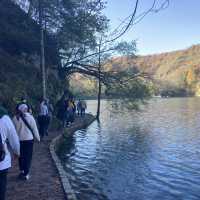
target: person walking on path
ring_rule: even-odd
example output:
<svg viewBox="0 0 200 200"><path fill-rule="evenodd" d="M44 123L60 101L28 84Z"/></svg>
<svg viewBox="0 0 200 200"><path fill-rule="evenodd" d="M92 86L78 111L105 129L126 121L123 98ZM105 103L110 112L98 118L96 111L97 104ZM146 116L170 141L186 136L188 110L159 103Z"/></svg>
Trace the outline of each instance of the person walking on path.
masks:
<svg viewBox="0 0 200 200"><path fill-rule="evenodd" d="M14 126L11 119L9 117L6 110L2 107L0 105L0 200L5 200L6 192L7 180L7 176L8 170L11 166L11 156L9 150L8 150L6 141L8 141L14 153L18 158L20 154L20 148L19 139Z"/></svg>
<svg viewBox="0 0 200 200"><path fill-rule="evenodd" d="M28 107L28 112L32 114L33 110L32 112L32 106L28 104L28 102L26 98L22 97L21 99L17 104L16 108L16 112L18 112L18 109L21 104L26 104Z"/></svg>
<svg viewBox="0 0 200 200"><path fill-rule="evenodd" d="M40 105L40 109L38 118L39 132L41 139L46 135L47 136L48 136L48 132L49 120L50 122L49 117L49 112L48 108L47 101L45 98L41 103Z"/></svg>
<svg viewBox="0 0 200 200"><path fill-rule="evenodd" d="M82 100L81 103L81 116L84 116L85 114L85 110L87 109L87 105L85 100Z"/></svg>
<svg viewBox="0 0 200 200"><path fill-rule="evenodd" d="M35 137L38 141L39 143L40 139L40 138L37 127L36 122L33 116L29 113L28 112L28 106L25 104L21 104L18 109L20 111L19 112L13 119L13 121L20 139L20 150L19 165L20 173L19 178L21 178L24 180L28 180L29 178L29 173L31 165L33 150L34 139Z"/></svg>
<svg viewBox="0 0 200 200"><path fill-rule="evenodd" d="M79 98L77 105L77 114L80 115L81 115L81 100Z"/></svg>
<svg viewBox="0 0 200 200"><path fill-rule="evenodd" d="M70 115L69 112L69 100L67 99L65 99L63 103L63 127L65 127L69 126L69 119Z"/></svg>
<svg viewBox="0 0 200 200"><path fill-rule="evenodd" d="M74 112L75 106L74 108L74 103L71 98L70 100L69 98L68 103L68 108L67 109L69 117L69 122L72 123L74 122L75 114L74 116Z"/></svg>

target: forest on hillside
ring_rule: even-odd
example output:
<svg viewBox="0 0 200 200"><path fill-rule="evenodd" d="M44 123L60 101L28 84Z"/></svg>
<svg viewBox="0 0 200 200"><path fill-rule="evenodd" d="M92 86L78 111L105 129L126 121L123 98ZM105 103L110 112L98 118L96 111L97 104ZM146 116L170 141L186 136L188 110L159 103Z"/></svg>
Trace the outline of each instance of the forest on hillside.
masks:
<svg viewBox="0 0 200 200"><path fill-rule="evenodd" d="M200 81L199 77L200 69L200 59L199 55L200 51L200 45L195 45L187 49L171 52L154 55L149 56L139 57L136 60L136 66L141 70L146 72L151 75L156 85L159 89L160 93L164 93L171 92L172 95L183 96L191 95L198 96L200 95Z"/></svg>
<svg viewBox="0 0 200 200"><path fill-rule="evenodd" d="M200 56L199 58L200 50L200 45L195 45L187 49L177 51L145 56L138 56L134 58L120 57L115 58L111 62L106 65L106 68L111 69L115 69L122 70L130 68L133 69L137 68L140 71L144 72L148 74L151 81L148 83L151 84L152 82L152 87L154 95L169 96L200 96ZM92 82L86 86L84 83L86 83L88 79L80 76L74 76L71 81L75 89L76 90L80 89L84 93L92 95L95 87L95 82ZM77 83L77 80L80 80L80 84Z"/></svg>

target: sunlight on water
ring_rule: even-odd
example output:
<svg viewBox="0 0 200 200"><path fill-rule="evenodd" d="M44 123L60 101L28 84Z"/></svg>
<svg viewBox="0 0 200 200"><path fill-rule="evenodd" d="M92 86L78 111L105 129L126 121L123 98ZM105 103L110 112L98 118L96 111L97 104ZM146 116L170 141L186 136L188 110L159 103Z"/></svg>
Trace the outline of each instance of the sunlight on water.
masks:
<svg viewBox="0 0 200 200"><path fill-rule="evenodd" d="M67 147L61 156L69 176L70 181L77 195L78 199L83 200L161 200L175 200L179 199L192 200L200 199L200 98L175 98L173 99L155 99L150 101L148 105L142 106L142 112L129 111L113 110L111 102L102 101L101 123L94 122L90 127L85 130L77 131L74 136L68 139ZM89 112L95 113L96 109L96 101L88 101Z"/></svg>

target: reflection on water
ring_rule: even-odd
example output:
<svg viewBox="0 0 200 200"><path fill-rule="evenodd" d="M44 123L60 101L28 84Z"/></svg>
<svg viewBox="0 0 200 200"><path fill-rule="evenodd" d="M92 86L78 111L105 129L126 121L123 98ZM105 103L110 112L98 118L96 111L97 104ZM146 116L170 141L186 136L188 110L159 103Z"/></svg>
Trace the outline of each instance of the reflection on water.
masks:
<svg viewBox="0 0 200 200"><path fill-rule="evenodd" d="M76 132L74 136L68 139L68 143L64 149L61 156L66 169L69 174L70 181L77 195L78 199L83 200L161 200L178 200L176 199L195 200L200 199L200 99L196 98L178 98L176 99L159 99L151 100L148 105L143 106L142 112L128 111L121 112L120 108L113 110L110 102L104 101L102 106L101 123L94 122L88 129ZM96 108L96 102L91 100L88 104L91 112L95 112Z"/></svg>

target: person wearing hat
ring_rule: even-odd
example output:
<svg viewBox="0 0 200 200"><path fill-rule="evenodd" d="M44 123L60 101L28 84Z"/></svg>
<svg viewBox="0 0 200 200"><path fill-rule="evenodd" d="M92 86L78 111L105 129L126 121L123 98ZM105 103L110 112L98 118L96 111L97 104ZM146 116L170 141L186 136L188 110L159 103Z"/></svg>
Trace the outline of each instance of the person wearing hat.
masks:
<svg viewBox="0 0 200 200"><path fill-rule="evenodd" d="M35 137L39 143L40 139L40 138L35 119L34 118L28 111L28 106L25 104L21 104L18 108L19 111L17 115L15 117L14 115L13 121L20 139L20 150L19 165L20 173L19 178L22 178L23 180L27 180L30 178L29 173L31 165L33 150L34 139Z"/></svg>
<svg viewBox="0 0 200 200"><path fill-rule="evenodd" d="M32 106L29 105L26 98L22 97L21 99L17 104L15 109L16 113L19 112L19 109L18 109L21 104L26 104L28 107L28 112L32 114Z"/></svg>
<svg viewBox="0 0 200 200"><path fill-rule="evenodd" d="M7 174L8 170L11 166L11 156L9 150L8 150L6 141L8 141L10 146L12 149L14 154L18 157L19 157L20 153L20 146L19 139L12 121L8 115L7 110L0 106L0 143L1 147L0 172L0 200L4 200L5 198L6 192L7 178Z"/></svg>

